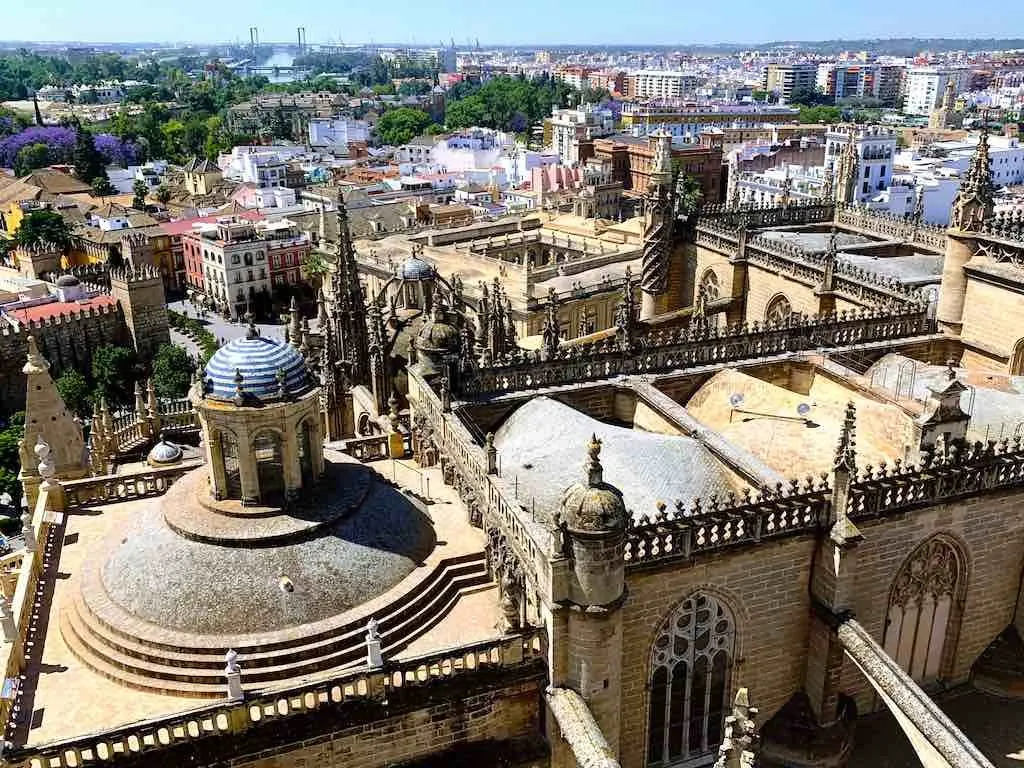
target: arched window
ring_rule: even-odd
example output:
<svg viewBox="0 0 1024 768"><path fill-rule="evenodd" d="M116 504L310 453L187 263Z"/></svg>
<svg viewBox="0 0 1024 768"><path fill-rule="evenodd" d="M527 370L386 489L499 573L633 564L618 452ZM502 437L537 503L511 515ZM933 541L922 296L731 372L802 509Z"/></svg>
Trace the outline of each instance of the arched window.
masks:
<svg viewBox="0 0 1024 768"><path fill-rule="evenodd" d="M253 443L253 452L256 463L260 499L265 503L284 491L284 472L280 437L277 433L270 431L264 431L256 436Z"/></svg>
<svg viewBox="0 0 1024 768"><path fill-rule="evenodd" d="M233 436L225 432L219 432L220 450L224 465L224 471L226 483L226 493L228 498L235 499L240 499L242 495L237 443Z"/></svg>
<svg viewBox="0 0 1024 768"><path fill-rule="evenodd" d="M717 273L712 269L708 269L704 274L700 282L699 290L703 291L706 301L710 302L720 298L720 288Z"/></svg>
<svg viewBox="0 0 1024 768"><path fill-rule="evenodd" d="M954 645L959 624L960 602L964 576L963 560L953 543L938 535L927 540L914 551L902 565L893 583L887 616L884 643L885 652L916 680L922 683L932 682L944 676L947 652Z"/></svg>
<svg viewBox="0 0 1024 768"><path fill-rule="evenodd" d="M790 303L786 296L779 294L770 301L767 307L765 315L765 322L775 324L782 324L786 323L792 314L792 308Z"/></svg>
<svg viewBox="0 0 1024 768"><path fill-rule="evenodd" d="M647 764L652 767L682 764L714 754L722 738L735 644L735 625L731 612L719 599L704 593L696 593L683 603L662 627L654 643L650 691Z"/></svg>
<svg viewBox="0 0 1024 768"><path fill-rule="evenodd" d="M1024 338L1021 338L1016 344L1010 358L1009 371L1010 375L1019 376L1024 375Z"/></svg>

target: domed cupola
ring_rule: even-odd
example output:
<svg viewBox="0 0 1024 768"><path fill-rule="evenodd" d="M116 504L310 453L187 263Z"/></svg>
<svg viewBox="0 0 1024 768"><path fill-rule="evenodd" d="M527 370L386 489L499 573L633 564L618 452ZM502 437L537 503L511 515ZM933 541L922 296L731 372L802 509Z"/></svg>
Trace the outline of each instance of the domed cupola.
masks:
<svg viewBox="0 0 1024 768"><path fill-rule="evenodd" d="M167 441L165 435L161 434L159 442L151 449L147 457L147 463L153 467L162 467L174 465L180 463L183 458L183 453L182 448L178 445Z"/></svg>
<svg viewBox="0 0 1024 768"><path fill-rule="evenodd" d="M626 530L629 516L620 490L603 481L603 470L599 458L602 442L593 434L588 447L588 460L586 465L587 481L573 485L564 492L562 503L561 519L570 531L584 533L597 533Z"/></svg>
<svg viewBox="0 0 1024 768"><path fill-rule="evenodd" d="M454 361L459 354L461 341L459 329L456 327L453 314L439 301L434 307L432 315L423 325L416 338L417 363L421 374L428 377L446 373L448 369L448 363Z"/></svg>
<svg viewBox="0 0 1024 768"><path fill-rule="evenodd" d="M205 369L204 396L208 399L226 401L239 405L256 405L301 396L311 389L313 382L302 354L292 346L261 336L251 322L245 338L235 339L219 349L210 359Z"/></svg>
<svg viewBox="0 0 1024 768"><path fill-rule="evenodd" d="M404 261L399 270L399 278L406 280L424 280L433 279L436 275L435 267L421 257L418 251Z"/></svg>

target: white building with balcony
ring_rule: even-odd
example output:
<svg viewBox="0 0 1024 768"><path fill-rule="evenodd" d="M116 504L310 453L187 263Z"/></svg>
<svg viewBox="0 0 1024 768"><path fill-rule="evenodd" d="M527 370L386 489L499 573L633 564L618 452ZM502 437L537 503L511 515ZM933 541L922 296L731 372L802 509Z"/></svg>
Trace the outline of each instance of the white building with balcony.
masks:
<svg viewBox="0 0 1024 768"><path fill-rule="evenodd" d="M898 138L893 131L882 126L840 126L826 132L825 167L834 173L840 158L851 139L856 143L857 165L856 194L858 201L864 202L891 185Z"/></svg>
<svg viewBox="0 0 1024 768"><path fill-rule="evenodd" d="M615 120L610 109L587 104L575 109L553 109L549 122L551 129L551 146L563 164L571 165L579 162L579 142L615 133Z"/></svg>
<svg viewBox="0 0 1024 768"><path fill-rule="evenodd" d="M335 154L348 155L348 144L355 142L369 142L369 128L367 122L344 117L331 117L329 118L313 118L309 120L308 131L309 144L313 148L326 150Z"/></svg>
<svg viewBox="0 0 1024 768"><path fill-rule="evenodd" d="M930 67L912 67L907 70L905 76L905 95L903 105L904 113L913 115L928 116L941 105L947 84L951 79L954 84L954 93L958 94L966 88L969 72L966 68Z"/></svg>

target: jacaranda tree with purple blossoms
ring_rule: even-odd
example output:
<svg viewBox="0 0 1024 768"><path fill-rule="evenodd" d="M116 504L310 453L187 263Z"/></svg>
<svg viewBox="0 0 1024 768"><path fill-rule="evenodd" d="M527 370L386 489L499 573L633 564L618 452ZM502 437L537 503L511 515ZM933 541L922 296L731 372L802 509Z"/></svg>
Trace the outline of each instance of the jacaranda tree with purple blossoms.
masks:
<svg viewBox="0 0 1024 768"><path fill-rule="evenodd" d="M76 140L76 130L70 127L58 126L32 126L12 135L0 139L0 168L13 168L18 154L24 147L42 143L48 147L50 164L71 163ZM138 158L138 149L134 143L109 134L97 134L94 138L96 148L106 163L126 166L135 163Z"/></svg>

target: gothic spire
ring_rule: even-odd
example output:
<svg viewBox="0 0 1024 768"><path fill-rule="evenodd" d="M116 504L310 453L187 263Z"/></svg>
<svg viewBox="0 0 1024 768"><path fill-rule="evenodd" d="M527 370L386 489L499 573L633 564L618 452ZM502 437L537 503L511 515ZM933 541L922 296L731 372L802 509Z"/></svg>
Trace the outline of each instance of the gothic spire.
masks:
<svg viewBox="0 0 1024 768"><path fill-rule="evenodd" d="M850 401L847 405L844 420L839 437L834 460L834 471L845 471L851 475L856 474L856 456L855 452L856 436L856 411L854 403Z"/></svg>
<svg viewBox="0 0 1024 768"><path fill-rule="evenodd" d="M987 115L983 110L982 115L982 128L978 144L968 169L961 182L959 193L954 206L953 227L965 232L978 231L983 223L994 215L994 187L991 177L988 142Z"/></svg>

